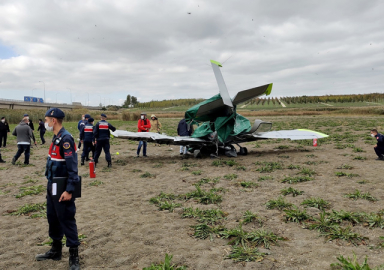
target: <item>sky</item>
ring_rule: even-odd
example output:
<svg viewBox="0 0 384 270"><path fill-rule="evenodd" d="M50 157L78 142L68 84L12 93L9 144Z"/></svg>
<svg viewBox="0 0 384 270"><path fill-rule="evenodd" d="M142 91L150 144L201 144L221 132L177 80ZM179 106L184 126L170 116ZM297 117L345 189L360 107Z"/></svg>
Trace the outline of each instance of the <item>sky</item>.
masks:
<svg viewBox="0 0 384 270"><path fill-rule="evenodd" d="M47 102L70 103L74 101L87 105L112 104L121 105L128 95L133 95L141 101L187 98L208 98L218 93L218 88L210 63L211 59L221 62L223 66L221 70L229 92L232 97L239 91L273 82L272 97L311 95L351 94L382 92L384 88L384 1L369 0L282 1L240 0L236 1L220 0L201 1L181 0L96 0L1 0L0 5L0 98L22 100L24 96L44 97Z"/></svg>

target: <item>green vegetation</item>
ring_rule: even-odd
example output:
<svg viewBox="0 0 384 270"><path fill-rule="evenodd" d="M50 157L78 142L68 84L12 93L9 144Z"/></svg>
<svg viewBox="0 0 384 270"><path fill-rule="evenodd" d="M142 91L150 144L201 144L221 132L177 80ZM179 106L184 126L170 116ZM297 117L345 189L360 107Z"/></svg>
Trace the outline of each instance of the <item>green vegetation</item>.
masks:
<svg viewBox="0 0 384 270"><path fill-rule="evenodd" d="M296 208L292 209L288 209L284 210L285 214L285 217L286 221L300 223L308 220L312 218L307 214L305 210L302 211Z"/></svg>
<svg viewBox="0 0 384 270"><path fill-rule="evenodd" d="M258 179L258 181L273 180L273 177L269 175L265 176L260 176Z"/></svg>
<svg viewBox="0 0 384 270"><path fill-rule="evenodd" d="M202 173L202 171L200 170L196 171L192 171L192 174L195 175L201 175Z"/></svg>
<svg viewBox="0 0 384 270"><path fill-rule="evenodd" d="M212 166L217 166L215 167L222 166L226 166L224 165L232 167L233 166L238 165L236 161L234 160L226 160L218 159L220 160L216 160L212 162Z"/></svg>
<svg viewBox="0 0 384 270"><path fill-rule="evenodd" d="M329 208L330 208L330 203L320 198L310 198L305 200L300 204L303 205L306 207L314 207L320 209L318 210L323 210Z"/></svg>
<svg viewBox="0 0 384 270"><path fill-rule="evenodd" d="M258 221L259 224L262 224L262 220L261 219L256 213L252 213L251 211L247 210L243 215L241 221L244 224L250 223L256 221Z"/></svg>
<svg viewBox="0 0 384 270"><path fill-rule="evenodd" d="M282 163L278 162L257 162L254 164L258 165L262 165L262 167L257 169L256 171L259 171L261 173L268 173L272 172L276 170L280 170L283 169Z"/></svg>
<svg viewBox="0 0 384 270"><path fill-rule="evenodd" d="M242 181L240 182L236 183L242 187L247 188L255 188L259 186L258 184L253 182Z"/></svg>
<svg viewBox="0 0 384 270"><path fill-rule="evenodd" d="M228 214L223 212L222 210L216 209L201 210L198 208L193 209L195 208L189 207L191 208L185 208L183 209L183 213L181 214L183 218L194 218L198 220L198 222L210 225L213 225L218 223L224 219Z"/></svg>
<svg viewBox="0 0 384 270"><path fill-rule="evenodd" d="M285 178L280 182L284 183L295 184L295 183L311 181L314 179L308 176L297 176L295 177L287 177Z"/></svg>
<svg viewBox="0 0 384 270"><path fill-rule="evenodd" d="M98 186L104 184L102 181L98 180L95 180L88 185L93 186Z"/></svg>
<svg viewBox="0 0 384 270"><path fill-rule="evenodd" d="M252 247L236 246L227 257L228 259L232 259L236 262L245 262L258 261L262 261L265 255L265 254L259 252L257 247Z"/></svg>
<svg viewBox="0 0 384 270"><path fill-rule="evenodd" d="M148 172L143 173L145 174L140 175L141 178L154 178L157 176L154 174L152 174Z"/></svg>
<svg viewBox="0 0 384 270"><path fill-rule="evenodd" d="M375 198L376 197L371 196L369 192L363 193L360 191L356 189L355 192L351 193L349 193L343 196L345 197L356 200L359 199L365 199L372 202L375 201L379 200Z"/></svg>
<svg viewBox="0 0 384 270"><path fill-rule="evenodd" d="M143 270L185 270L188 268L185 266L178 266L174 264L171 264L171 261L173 257L173 255L169 255L166 253L164 262L163 262L156 264L151 264L151 266L149 267L144 267Z"/></svg>
<svg viewBox="0 0 384 270"><path fill-rule="evenodd" d="M365 258L362 264L360 265L357 260L357 258L355 254L353 254L353 258L345 258L341 255L337 257L338 263L332 263L331 265L332 269L337 270L380 270L384 269L384 265L382 265L376 268L371 268L368 264L367 259L368 261L367 255Z"/></svg>
<svg viewBox="0 0 384 270"><path fill-rule="evenodd" d="M295 189L291 187L283 189L282 188L281 193L282 195L286 196L290 194L292 194L293 197L295 197L299 195L301 195L305 192L304 191L300 191Z"/></svg>
<svg viewBox="0 0 384 270"><path fill-rule="evenodd" d="M41 193L46 190L46 187L42 186L44 185L39 185L39 186L21 187L20 189L21 193L17 194L16 197L16 198L20 198L29 195L37 195Z"/></svg>
<svg viewBox="0 0 384 270"><path fill-rule="evenodd" d="M224 178L228 180L233 180L237 178L239 176L236 174L226 174L228 175L224 175Z"/></svg>
<svg viewBox="0 0 384 270"><path fill-rule="evenodd" d="M181 196L187 200L193 198L197 199L199 203L206 204L216 204L221 202L223 197L215 193L215 191L212 191L212 190L208 192L201 189L200 186L194 186L196 187L196 191L191 192Z"/></svg>
<svg viewBox="0 0 384 270"><path fill-rule="evenodd" d="M285 201L283 197L279 196L278 199L274 200L269 200L266 204L267 209L277 209L282 210L288 208L290 208L294 205L291 203L289 203Z"/></svg>
<svg viewBox="0 0 384 270"><path fill-rule="evenodd" d="M36 204L26 204L20 207L20 208L13 212L9 213L9 215L16 216L24 215L28 215L33 212L40 212L38 213L46 212L46 203L38 203Z"/></svg>

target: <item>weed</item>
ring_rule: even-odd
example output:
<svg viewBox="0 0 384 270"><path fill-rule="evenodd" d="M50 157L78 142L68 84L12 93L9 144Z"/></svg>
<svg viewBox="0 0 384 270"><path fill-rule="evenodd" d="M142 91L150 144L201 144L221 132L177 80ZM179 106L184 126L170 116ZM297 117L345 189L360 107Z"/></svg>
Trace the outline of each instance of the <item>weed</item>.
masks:
<svg viewBox="0 0 384 270"><path fill-rule="evenodd" d="M83 178L86 178L90 176L90 174L89 173L85 173L81 175Z"/></svg>
<svg viewBox="0 0 384 270"><path fill-rule="evenodd" d="M295 189L291 187L283 189L282 188L281 193L282 195L286 196L290 194L292 194L293 197L295 197L299 195L301 195L305 192L304 191L300 191Z"/></svg>
<svg viewBox="0 0 384 270"><path fill-rule="evenodd" d="M195 175L201 175L202 173L202 171L200 170L196 171L192 171L192 174Z"/></svg>
<svg viewBox="0 0 384 270"><path fill-rule="evenodd" d="M332 210L332 213L327 213L328 217L331 222L340 223L343 221L348 221L352 223L353 224L357 224L363 221L363 214L341 210L339 212L335 210Z"/></svg>
<svg viewBox="0 0 384 270"><path fill-rule="evenodd" d="M169 212L173 212L175 208L180 207L181 205L180 203L176 203L167 201L163 201L158 204L159 210L169 210Z"/></svg>
<svg viewBox="0 0 384 270"><path fill-rule="evenodd" d="M368 158L361 156L356 156L355 155L354 160L365 160Z"/></svg>
<svg viewBox="0 0 384 270"><path fill-rule="evenodd" d="M254 221L258 221L260 225L261 223L262 225L262 221L261 219L256 213L252 213L252 212L248 210L243 214L241 222L244 224L250 223Z"/></svg>
<svg viewBox="0 0 384 270"><path fill-rule="evenodd" d="M46 190L46 189L47 188L42 185L38 185L40 186L36 186L24 187L20 188L21 193L18 194L17 193L16 198L20 198L29 195L37 195L41 193Z"/></svg>
<svg viewBox="0 0 384 270"><path fill-rule="evenodd" d="M232 251L227 257L228 259L232 259L236 262L240 262L245 261L243 262L258 261L256 262L262 261L265 255L264 253L260 253L256 247L251 247L235 246Z"/></svg>
<svg viewBox="0 0 384 270"><path fill-rule="evenodd" d="M115 161L115 164L120 166L124 166L128 164L128 162L124 160L119 159Z"/></svg>
<svg viewBox="0 0 384 270"><path fill-rule="evenodd" d="M309 154L311 155L306 155L307 158L315 158L318 157L313 154Z"/></svg>
<svg viewBox="0 0 384 270"><path fill-rule="evenodd" d="M360 198L361 199L365 199L372 202L375 201L379 200L375 198L376 197L371 196L369 192L365 193L361 193L360 191L356 189L354 193L349 193L343 196L345 197L356 200Z"/></svg>
<svg viewBox="0 0 384 270"><path fill-rule="evenodd" d="M200 203L207 204L214 204L219 203L222 201L222 197L220 195L216 194L212 190L209 192L202 190L201 189L199 186L194 186L196 187L196 191L191 192L184 195L183 196L185 199L196 198L198 199Z"/></svg>
<svg viewBox="0 0 384 270"><path fill-rule="evenodd" d="M162 262L158 264L151 264L151 266L149 267L144 267L143 270L185 270L188 268L185 266L179 266L172 264L171 263L172 257L174 256L166 254L164 262Z"/></svg>
<svg viewBox="0 0 384 270"><path fill-rule="evenodd" d="M351 174L347 174L348 179L349 178L358 177L361 175L357 174L349 173Z"/></svg>
<svg viewBox="0 0 384 270"><path fill-rule="evenodd" d="M339 171L341 172L335 172L335 175L339 177L347 176L348 175L344 172L343 172Z"/></svg>
<svg viewBox="0 0 384 270"><path fill-rule="evenodd" d="M312 219L311 218L306 212L305 210L302 211L296 208L294 209L288 209L284 210L285 214L286 214L285 217L286 221L300 223L304 221Z"/></svg>
<svg viewBox="0 0 384 270"><path fill-rule="evenodd" d="M259 171L261 173L269 173L279 169L283 169L283 167L281 163L279 162L257 162L254 164L259 165L263 165L262 167L257 169L256 171Z"/></svg>
<svg viewBox="0 0 384 270"><path fill-rule="evenodd" d="M365 217L365 221L368 223L369 227L378 227L382 229L384 228L384 219L382 215L383 214L370 213L372 214L367 214Z"/></svg>
<svg viewBox="0 0 384 270"><path fill-rule="evenodd" d="M213 238L212 236L217 232L215 232L215 228L204 223L202 224L195 225L193 226L189 226L194 229L194 234L192 235L196 238L203 239L210 237L211 241Z"/></svg>
<svg viewBox="0 0 384 270"><path fill-rule="evenodd" d="M226 165L231 167L237 165L236 161L232 160L216 160L212 162L212 166L217 166L215 167L222 166Z"/></svg>
<svg viewBox="0 0 384 270"><path fill-rule="evenodd" d="M22 183L23 184L33 183L34 184L38 182L38 180L36 180L30 179Z"/></svg>
<svg viewBox="0 0 384 270"><path fill-rule="evenodd" d="M276 157L280 158L284 158L286 159L291 158L289 156L285 155L280 155Z"/></svg>
<svg viewBox="0 0 384 270"><path fill-rule="evenodd" d="M220 178L218 177L214 178L203 178L196 183L194 184L200 186L203 184L207 183L211 183L213 185L219 182L220 180Z"/></svg>
<svg viewBox="0 0 384 270"><path fill-rule="evenodd" d="M300 169L300 167L301 166L297 165L290 164L287 168L292 170L295 169Z"/></svg>
<svg viewBox="0 0 384 270"><path fill-rule="evenodd" d="M318 210L323 210L328 208L330 207L330 203L320 198L310 198L305 200L300 204L303 205L306 207L314 207L320 209Z"/></svg>
<svg viewBox="0 0 384 270"><path fill-rule="evenodd" d="M143 173L145 174L140 175L141 178L154 178L157 176L154 174L152 174L148 172Z"/></svg>
<svg viewBox="0 0 384 270"><path fill-rule="evenodd" d="M313 218L313 222L307 224L307 228L311 230L316 230L322 233L330 231L331 227L338 226L334 224L333 224L331 219L327 216L329 215L323 211L320 215L319 218Z"/></svg>
<svg viewBox="0 0 384 270"><path fill-rule="evenodd" d="M265 176L260 176L258 179L258 181L273 180L273 177L269 175Z"/></svg>
<svg viewBox="0 0 384 270"><path fill-rule="evenodd" d="M293 184L295 183L311 181L314 179L308 176L297 176L295 177L287 177L285 178L280 182L285 183Z"/></svg>
<svg viewBox="0 0 384 270"><path fill-rule="evenodd" d="M224 178L228 180L233 180L237 178L239 176L236 174L226 174L228 175L224 175Z"/></svg>
<svg viewBox="0 0 384 270"><path fill-rule="evenodd" d="M283 197L279 196L277 200L269 200L266 204L267 209L277 209L282 210L288 208L288 209L292 207L294 205L291 203L289 203L285 201Z"/></svg>
<svg viewBox="0 0 384 270"><path fill-rule="evenodd" d="M254 244L258 245L262 245L267 249L269 249L271 244L276 244L277 240L279 240L279 237L275 234L272 232L263 229L259 229L249 233L248 237Z"/></svg>
<svg viewBox="0 0 384 270"><path fill-rule="evenodd" d="M318 163L315 161L306 161L308 162L304 162L304 164L311 165L315 165Z"/></svg>
<svg viewBox="0 0 384 270"><path fill-rule="evenodd" d="M350 170L354 168L354 167L347 164L344 164L336 168L339 169L345 169Z"/></svg>
<svg viewBox="0 0 384 270"><path fill-rule="evenodd" d="M225 218L228 214L223 212L222 210L215 209L201 210L198 208L194 209L191 207L189 208L184 208L183 210L182 217L185 218L197 218L200 223L204 223L210 225L216 224L216 223Z"/></svg>
<svg viewBox="0 0 384 270"><path fill-rule="evenodd" d="M276 146L275 149L288 149L291 147L288 145L278 145L280 146Z"/></svg>
<svg viewBox="0 0 384 270"><path fill-rule="evenodd" d="M357 261L356 255L354 254L353 253L353 258L349 258L349 256L346 260L341 254L337 259L340 263L332 263L331 265L332 269L339 269L344 270L342 269L349 270L374 270L368 265L367 260L367 255L365 258L364 262L360 265Z"/></svg>
<svg viewBox="0 0 384 270"><path fill-rule="evenodd" d="M0 195L4 195L10 193L10 191L1 191L0 189Z"/></svg>
<svg viewBox="0 0 384 270"><path fill-rule="evenodd" d="M244 166L238 166L237 165L236 170L241 171L239 170L246 171L246 167Z"/></svg>
<svg viewBox="0 0 384 270"><path fill-rule="evenodd" d="M317 174L315 171L309 168L302 168L302 170L298 173L305 175L306 175L310 177Z"/></svg>
<svg viewBox="0 0 384 270"><path fill-rule="evenodd" d="M168 194L161 192L158 196L154 197L153 196L150 200L150 203L157 204L161 204L159 203L167 201L171 200L175 200L176 199L176 195L172 194Z"/></svg>
<svg viewBox="0 0 384 270"><path fill-rule="evenodd" d="M95 180L88 185L93 186L98 186L103 184L103 182L99 180Z"/></svg>
<svg viewBox="0 0 384 270"><path fill-rule="evenodd" d="M251 182L242 181L240 182L236 183L242 187L247 188L255 188L259 186L257 183Z"/></svg>
<svg viewBox="0 0 384 270"><path fill-rule="evenodd" d="M363 181L359 181L356 183L361 184L365 184L370 182L366 180L361 180Z"/></svg>
<svg viewBox="0 0 384 270"><path fill-rule="evenodd" d="M241 222L237 227L223 231L220 235L225 239L227 239L231 238L231 239L228 244L230 245L234 245L236 246L240 244L241 244L244 248L247 242L248 242L249 236L247 232L243 230Z"/></svg>
<svg viewBox="0 0 384 270"><path fill-rule="evenodd" d="M39 212L46 211L46 203L39 203L35 204L26 204L20 207L18 207L20 208L16 211L8 214L14 216L27 215L33 212Z"/></svg>
<svg viewBox="0 0 384 270"><path fill-rule="evenodd" d="M132 172L134 173L138 172L142 172L142 170L138 169L133 169Z"/></svg>
<svg viewBox="0 0 384 270"><path fill-rule="evenodd" d="M111 168L107 167L103 167L101 171L102 172L111 172L112 171Z"/></svg>
<svg viewBox="0 0 384 270"><path fill-rule="evenodd" d="M345 228L338 226L337 226L330 227L330 230L321 234L322 235L331 240L338 240L336 239L344 240L351 243L355 245L361 244L368 237L364 237L358 234L353 232L351 226L345 227Z"/></svg>
<svg viewBox="0 0 384 270"><path fill-rule="evenodd" d="M356 147L354 149L353 147L353 152L366 152L360 148Z"/></svg>

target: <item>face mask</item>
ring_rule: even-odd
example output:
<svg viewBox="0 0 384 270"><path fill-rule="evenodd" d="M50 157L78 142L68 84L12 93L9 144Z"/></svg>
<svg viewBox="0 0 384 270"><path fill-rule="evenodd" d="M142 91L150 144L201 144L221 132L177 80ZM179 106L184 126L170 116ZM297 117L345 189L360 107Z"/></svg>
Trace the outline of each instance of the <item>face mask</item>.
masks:
<svg viewBox="0 0 384 270"><path fill-rule="evenodd" d="M82 120L85 120L85 117L82 117Z"/></svg>
<svg viewBox="0 0 384 270"><path fill-rule="evenodd" d="M144 116L141 116L141 119L144 120Z"/></svg>
<svg viewBox="0 0 384 270"><path fill-rule="evenodd" d="M3 120L1 120L2 123L6 123L5 122L4 118Z"/></svg>
<svg viewBox="0 0 384 270"><path fill-rule="evenodd" d="M375 135L373 134L371 134L371 137L375 137Z"/></svg>
<svg viewBox="0 0 384 270"><path fill-rule="evenodd" d="M45 129L48 131L53 131L53 126L51 127L50 128L49 123L45 123Z"/></svg>

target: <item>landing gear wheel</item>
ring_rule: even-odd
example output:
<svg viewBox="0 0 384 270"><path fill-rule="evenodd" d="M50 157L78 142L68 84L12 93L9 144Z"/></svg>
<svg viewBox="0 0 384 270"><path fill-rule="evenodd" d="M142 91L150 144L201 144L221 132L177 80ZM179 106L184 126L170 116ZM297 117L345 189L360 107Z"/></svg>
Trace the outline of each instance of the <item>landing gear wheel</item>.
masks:
<svg viewBox="0 0 384 270"><path fill-rule="evenodd" d="M248 153L248 151L246 147L240 147L239 155L244 155L245 157Z"/></svg>

